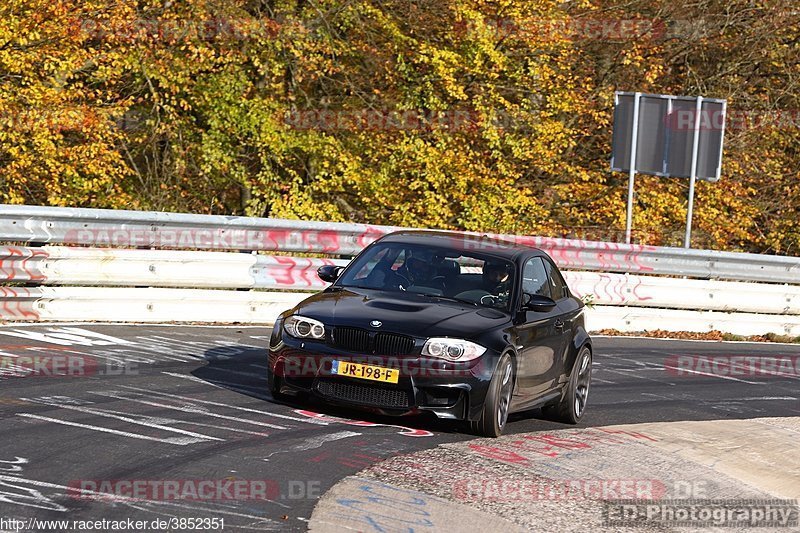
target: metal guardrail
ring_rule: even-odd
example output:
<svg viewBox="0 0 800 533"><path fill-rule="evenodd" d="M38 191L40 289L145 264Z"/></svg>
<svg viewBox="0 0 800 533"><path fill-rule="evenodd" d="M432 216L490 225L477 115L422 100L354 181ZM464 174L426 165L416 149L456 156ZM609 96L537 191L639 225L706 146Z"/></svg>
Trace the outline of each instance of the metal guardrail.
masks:
<svg viewBox="0 0 800 533"><path fill-rule="evenodd" d="M19 321L88 321L156 323L183 322L207 322L271 324L277 315L296 304L307 295L300 293L183 289L163 288L74 287L0 287L0 320Z"/></svg>
<svg viewBox="0 0 800 533"><path fill-rule="evenodd" d="M681 309L662 309L639 307L613 306L597 306L587 311L587 323L593 331L612 329L629 332L652 331L658 330L675 332L679 331L702 332L717 331L744 336L755 336L770 333L788 336L793 338L800 337L800 318L796 315L773 315L750 313L733 313L713 311L697 311Z"/></svg>
<svg viewBox="0 0 800 533"><path fill-rule="evenodd" d="M77 285L133 287L248 288L291 290L320 290L328 286L316 275L316 270L323 265L347 265L347 260L319 258L303 258L240 253L126 249L47 246L37 248L0 246L0 282L34 282L41 285Z"/></svg>
<svg viewBox="0 0 800 533"><path fill-rule="evenodd" d="M0 240L12 242L175 249L226 250L255 250L314 253L351 256L385 233L408 228L244 217L30 206L0 205ZM490 234L481 246L492 247L494 239L499 238L537 247L548 253L564 269L696 277L701 278L800 284L800 258L625 244L540 237Z"/></svg>
<svg viewBox="0 0 800 533"><path fill-rule="evenodd" d="M217 252L80 248L45 246L36 248L16 247L0 247L0 281L33 283L44 286L63 285L221 289L321 290L328 286L315 274L318 267L325 265L347 265L347 260ZM588 297L594 304L605 305L780 314L800 314L800 286L712 280L680 279L664 277L581 271L563 271L566 281L577 296Z"/></svg>
<svg viewBox="0 0 800 533"><path fill-rule="evenodd" d="M0 319L18 322L45 321L89 321L159 323L175 322L212 322L272 324L279 313L299 303L307 294L300 293L159 288L71 287L0 288ZM769 332L795 337L800 335L800 316L658 308L617 305L597 305L586 310L588 328L592 330L615 329L622 331L662 330L671 331L704 331L717 330L742 335L761 335Z"/></svg>
<svg viewBox="0 0 800 533"><path fill-rule="evenodd" d="M0 205L0 242L30 243L35 246L0 246L0 305L0 319L17 321L84 320L159 322L180 321L271 322L276 314L304 298L305 294L273 291L320 290L326 285L316 276L317 267L327 264L345 265L350 258L383 234L405 228L272 219L143 212ZM573 292L595 303L587 312L590 327L637 331L656 328L701 331L716 327L737 334L761 333L800 334L800 258L683 249L587 241L493 234L470 246L491 250L499 238L540 248L550 254L561 267ZM305 258L247 252L312 253L329 257ZM217 290L209 289L266 289L274 292ZM454 240L465 234L452 232Z"/></svg>
<svg viewBox="0 0 800 533"><path fill-rule="evenodd" d="M563 271L564 277L572 292L580 297L587 297L589 302L599 305L655 308L660 309L755 313L769 315L800 315L800 286L730 281L689 279L607 273Z"/></svg>

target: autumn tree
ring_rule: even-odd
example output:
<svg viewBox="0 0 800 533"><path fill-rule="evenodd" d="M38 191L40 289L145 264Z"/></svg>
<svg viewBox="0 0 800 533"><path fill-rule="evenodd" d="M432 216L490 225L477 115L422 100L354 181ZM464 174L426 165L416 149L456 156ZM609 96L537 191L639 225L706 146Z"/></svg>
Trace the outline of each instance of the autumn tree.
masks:
<svg viewBox="0 0 800 533"><path fill-rule="evenodd" d="M144 0L136 2L9 0L0 7L0 189L6 202L223 213L622 240L628 177L609 169L614 90L709 96L728 99L730 113L721 182L697 184L694 245L698 247L796 253L800 240L795 216L800 206L797 102L799 13L789 0L612 1L498 0L386 0L232 0L228 2ZM680 245L686 213L687 180L639 177L633 222L637 242Z"/></svg>
<svg viewBox="0 0 800 533"><path fill-rule="evenodd" d="M105 57L98 64L99 51L88 43L75 22L84 14L93 13L97 3L54 0L6 0L0 6L0 185L0 196L4 202L15 203L25 202L67 206L119 207L129 205L130 199L123 186L130 170L118 148L124 134L117 124L129 104L127 96L107 69L116 59L114 54Z"/></svg>

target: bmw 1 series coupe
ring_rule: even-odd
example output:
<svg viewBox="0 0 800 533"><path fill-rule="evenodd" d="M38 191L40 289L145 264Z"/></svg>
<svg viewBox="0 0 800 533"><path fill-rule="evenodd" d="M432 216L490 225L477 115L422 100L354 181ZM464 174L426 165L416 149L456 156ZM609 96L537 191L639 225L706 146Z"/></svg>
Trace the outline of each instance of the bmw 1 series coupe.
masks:
<svg viewBox="0 0 800 533"><path fill-rule="evenodd" d="M432 413L440 418L468 421L472 432L493 438L502 434L510 413L540 408L549 418L576 425L585 413L591 379L592 345L584 323L584 303L571 293L556 265L547 254L535 248L475 235L429 231L402 231L386 235L367 247L345 267L325 266L318 270L319 277L332 285L278 316L270 338L267 375L269 388L274 398L311 394L328 403L363 408L389 415Z"/></svg>

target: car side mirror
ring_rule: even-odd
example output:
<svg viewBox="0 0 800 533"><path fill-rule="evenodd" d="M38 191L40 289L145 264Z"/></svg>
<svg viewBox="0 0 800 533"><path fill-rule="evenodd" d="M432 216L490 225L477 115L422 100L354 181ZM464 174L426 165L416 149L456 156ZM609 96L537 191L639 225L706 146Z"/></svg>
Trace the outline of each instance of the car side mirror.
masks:
<svg viewBox="0 0 800 533"><path fill-rule="evenodd" d="M523 293L522 305L523 309L536 312L545 312L554 308L557 304L553 299L546 296L527 293Z"/></svg>
<svg viewBox="0 0 800 533"><path fill-rule="evenodd" d="M325 265L317 269L317 273L320 279L326 282L331 283L335 282L338 278L340 274L343 269L343 267L335 265Z"/></svg>

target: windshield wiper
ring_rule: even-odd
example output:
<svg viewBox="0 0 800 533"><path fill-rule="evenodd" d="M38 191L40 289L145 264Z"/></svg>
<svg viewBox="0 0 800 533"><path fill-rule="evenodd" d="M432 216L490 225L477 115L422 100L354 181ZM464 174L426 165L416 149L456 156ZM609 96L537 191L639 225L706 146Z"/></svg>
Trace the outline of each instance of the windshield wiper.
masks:
<svg viewBox="0 0 800 533"><path fill-rule="evenodd" d="M384 290L376 287L363 286L359 285L347 284L349 285L339 285L335 286L341 289L350 289L352 288L357 289L378 290Z"/></svg>
<svg viewBox="0 0 800 533"><path fill-rule="evenodd" d="M471 305L477 307L478 303L470 300L458 298L451 296L440 295L436 294L424 293L415 293L424 296L441 299L448 300Z"/></svg>

